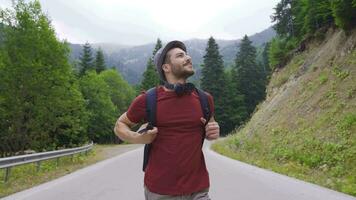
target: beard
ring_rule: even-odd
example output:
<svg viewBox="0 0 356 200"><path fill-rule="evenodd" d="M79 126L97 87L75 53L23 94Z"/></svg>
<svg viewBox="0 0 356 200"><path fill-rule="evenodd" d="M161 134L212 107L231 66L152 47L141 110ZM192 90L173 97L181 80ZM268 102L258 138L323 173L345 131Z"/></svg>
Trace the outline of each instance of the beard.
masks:
<svg viewBox="0 0 356 200"><path fill-rule="evenodd" d="M180 78L186 79L193 75L194 75L195 72L193 68L191 70L187 70L185 67L188 65L192 65L189 63L187 64L186 64L182 66L173 66L172 70L172 74L177 78L182 79Z"/></svg>

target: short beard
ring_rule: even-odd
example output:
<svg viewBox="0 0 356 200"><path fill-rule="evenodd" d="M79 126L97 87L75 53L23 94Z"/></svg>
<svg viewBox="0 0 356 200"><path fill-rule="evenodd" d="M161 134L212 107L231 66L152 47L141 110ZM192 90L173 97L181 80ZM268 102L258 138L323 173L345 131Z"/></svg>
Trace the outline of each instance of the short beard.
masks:
<svg viewBox="0 0 356 200"><path fill-rule="evenodd" d="M195 71L194 70L190 71L181 70L176 68L177 67L173 67L172 69L172 73L175 77L179 79L184 78L182 79L187 79L191 76L194 75Z"/></svg>

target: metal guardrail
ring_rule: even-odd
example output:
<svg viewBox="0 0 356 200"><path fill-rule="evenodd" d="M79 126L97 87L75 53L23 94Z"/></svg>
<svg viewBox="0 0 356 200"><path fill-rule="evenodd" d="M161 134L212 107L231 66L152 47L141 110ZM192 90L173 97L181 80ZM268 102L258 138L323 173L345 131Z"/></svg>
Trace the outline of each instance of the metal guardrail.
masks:
<svg viewBox="0 0 356 200"><path fill-rule="evenodd" d="M25 164L37 162L37 171L39 171L41 161L57 158L57 164L58 166L59 158L65 156L72 155L72 159L73 159L73 155L78 153L85 152L86 156L88 151L92 149L93 145L93 141L89 144L81 147L60 150L45 152L26 155L8 157L4 158L0 158L0 169L6 168L5 177L5 183L8 180L11 168L19 165L23 165Z"/></svg>

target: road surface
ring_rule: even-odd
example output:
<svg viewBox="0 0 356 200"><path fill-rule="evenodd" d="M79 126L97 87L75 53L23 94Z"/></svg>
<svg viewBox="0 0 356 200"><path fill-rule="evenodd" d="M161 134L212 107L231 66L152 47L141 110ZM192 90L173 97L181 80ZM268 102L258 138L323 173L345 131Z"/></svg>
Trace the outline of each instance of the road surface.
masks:
<svg viewBox="0 0 356 200"><path fill-rule="evenodd" d="M143 185L142 158L143 148L139 148L77 171L73 173L52 181L18 193L2 198L5 200L100 200L143 200ZM356 200L356 198L331 190L282 175L227 158L205 148L204 152L211 180L210 194L211 200L318 200Z"/></svg>

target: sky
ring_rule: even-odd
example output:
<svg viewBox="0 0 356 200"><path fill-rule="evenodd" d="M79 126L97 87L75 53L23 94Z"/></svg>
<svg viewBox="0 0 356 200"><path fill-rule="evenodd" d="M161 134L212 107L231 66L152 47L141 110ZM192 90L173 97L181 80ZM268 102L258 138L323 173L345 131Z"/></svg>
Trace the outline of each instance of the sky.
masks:
<svg viewBox="0 0 356 200"><path fill-rule="evenodd" d="M202 39L206 39L212 36L216 39L220 39L233 40L242 38L245 34L250 35L260 32L272 25L270 17L274 12L273 9L280 0L180 0L176 1L162 0L40 0L42 9L49 17L59 39L74 43L108 43L126 45L140 45L154 42L159 38L164 41L175 40ZM11 0L0 0L0 8L6 8L11 7Z"/></svg>

